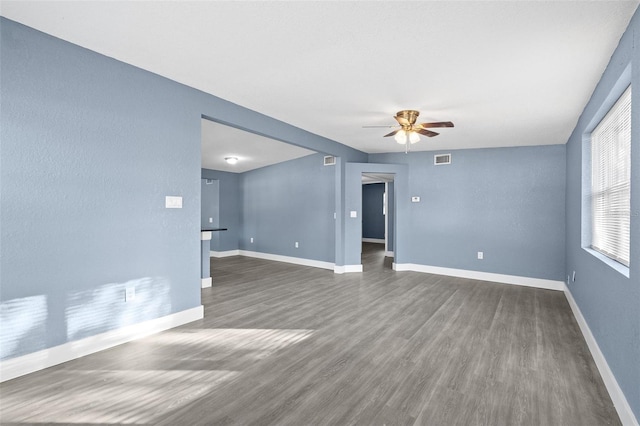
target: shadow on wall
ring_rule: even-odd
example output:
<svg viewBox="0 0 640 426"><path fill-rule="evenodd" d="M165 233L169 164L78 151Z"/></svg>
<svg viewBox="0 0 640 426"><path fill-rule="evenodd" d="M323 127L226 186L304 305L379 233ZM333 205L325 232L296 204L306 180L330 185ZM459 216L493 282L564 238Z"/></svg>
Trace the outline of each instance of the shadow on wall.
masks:
<svg viewBox="0 0 640 426"><path fill-rule="evenodd" d="M102 285L95 289L73 292L67 296L65 313L67 336L67 342L73 341L144 321L171 314L170 283L168 279L161 277L144 277L122 283L111 283ZM40 295L4 301L0 305L0 360L5 360L24 354L46 349L48 323L47 295ZM130 291L128 303L123 303L127 289L134 289L135 297Z"/></svg>

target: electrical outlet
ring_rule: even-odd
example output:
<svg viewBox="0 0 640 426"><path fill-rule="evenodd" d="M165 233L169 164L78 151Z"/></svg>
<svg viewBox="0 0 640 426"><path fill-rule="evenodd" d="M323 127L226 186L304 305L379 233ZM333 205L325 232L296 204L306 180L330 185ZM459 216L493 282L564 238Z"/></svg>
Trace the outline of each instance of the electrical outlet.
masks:
<svg viewBox="0 0 640 426"><path fill-rule="evenodd" d="M254 242L254 238L252 236L250 239L250 243L253 243Z"/></svg>
<svg viewBox="0 0 640 426"><path fill-rule="evenodd" d="M299 243L297 242L295 242L295 248L299 248Z"/></svg>
<svg viewBox="0 0 640 426"><path fill-rule="evenodd" d="M211 217L209 217L209 223L213 223L213 218Z"/></svg>
<svg viewBox="0 0 640 426"><path fill-rule="evenodd" d="M479 260L483 260L484 255L482 251L478 251L477 253L477 257Z"/></svg>
<svg viewBox="0 0 640 426"><path fill-rule="evenodd" d="M127 287L125 290L125 302L129 302L134 300L135 298L135 287Z"/></svg>

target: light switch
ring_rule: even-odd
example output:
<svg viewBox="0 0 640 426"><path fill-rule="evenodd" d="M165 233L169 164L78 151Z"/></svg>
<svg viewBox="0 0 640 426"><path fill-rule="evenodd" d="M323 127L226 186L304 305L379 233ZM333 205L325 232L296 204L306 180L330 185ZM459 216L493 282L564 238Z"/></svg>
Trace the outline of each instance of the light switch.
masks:
<svg viewBox="0 0 640 426"><path fill-rule="evenodd" d="M165 207L168 208L182 208L182 197L180 196L166 196L165 199Z"/></svg>
<svg viewBox="0 0 640 426"><path fill-rule="evenodd" d="M350 211L350 217L353 218L357 218L357 211Z"/></svg>
<svg viewBox="0 0 640 426"><path fill-rule="evenodd" d="M411 199L412 202L415 203L420 202L420 197L418 196L412 196Z"/></svg>

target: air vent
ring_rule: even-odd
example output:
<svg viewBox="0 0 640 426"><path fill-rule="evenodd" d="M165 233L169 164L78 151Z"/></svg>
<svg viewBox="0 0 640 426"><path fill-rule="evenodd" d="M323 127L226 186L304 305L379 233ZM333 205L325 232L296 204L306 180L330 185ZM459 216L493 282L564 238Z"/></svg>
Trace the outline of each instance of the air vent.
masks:
<svg viewBox="0 0 640 426"><path fill-rule="evenodd" d="M437 165L442 165L451 164L451 154L440 154L438 155L434 155L434 164Z"/></svg>
<svg viewBox="0 0 640 426"><path fill-rule="evenodd" d="M327 166L331 166L336 164L336 157L334 156L324 156L324 165Z"/></svg>

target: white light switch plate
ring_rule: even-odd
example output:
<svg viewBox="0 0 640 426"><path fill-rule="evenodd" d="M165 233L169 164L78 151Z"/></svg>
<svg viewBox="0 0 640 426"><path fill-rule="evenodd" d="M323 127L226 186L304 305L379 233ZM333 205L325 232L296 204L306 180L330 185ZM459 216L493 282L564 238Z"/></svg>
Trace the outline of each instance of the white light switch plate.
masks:
<svg viewBox="0 0 640 426"><path fill-rule="evenodd" d="M420 202L420 197L418 196L412 196L411 199L412 202L415 203Z"/></svg>
<svg viewBox="0 0 640 426"><path fill-rule="evenodd" d="M165 207L168 208L182 208L182 197L180 196L166 196L165 199Z"/></svg>

